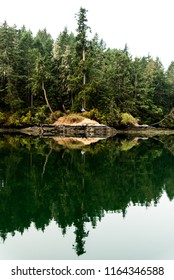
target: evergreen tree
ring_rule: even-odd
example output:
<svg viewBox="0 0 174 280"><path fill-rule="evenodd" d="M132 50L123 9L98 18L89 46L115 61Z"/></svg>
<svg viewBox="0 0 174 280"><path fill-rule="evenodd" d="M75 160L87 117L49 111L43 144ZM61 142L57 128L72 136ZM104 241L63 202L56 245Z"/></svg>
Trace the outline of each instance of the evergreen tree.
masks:
<svg viewBox="0 0 174 280"><path fill-rule="evenodd" d="M77 45L77 55L82 58L80 60L80 65L82 65L83 81L83 86L85 89L86 81L86 74L87 70L86 63L86 52L89 47L89 42L87 39L87 32L92 30L90 28L87 24L87 10L81 7L77 15L76 16L77 20L77 24L78 26L76 31L77 31L76 41ZM82 105L82 109L84 110L86 106L86 96L85 91L86 90L82 91L83 95L82 100L83 98Z"/></svg>
<svg viewBox="0 0 174 280"><path fill-rule="evenodd" d="M32 85L35 96L36 94L37 105L43 106L42 105L44 104L44 100L51 113L53 112L49 102L48 100L47 91L47 87L50 96L51 94L50 86L51 82L51 75L52 63L51 65L52 56L53 40L50 34L47 33L46 29L42 30L44 31L39 30L35 38L34 39L34 46L36 50L36 59L35 70L33 73L32 82L33 80L33 85Z"/></svg>
<svg viewBox="0 0 174 280"><path fill-rule="evenodd" d="M5 108L9 108L11 112L14 112L15 110L20 108L22 104L22 100L18 94L17 82L18 76L18 67L20 54L19 49L19 38L18 33L15 26L13 27L9 27L6 21L5 21L0 28L0 66L1 86L0 84L1 99L2 101L1 106L5 105Z"/></svg>
<svg viewBox="0 0 174 280"><path fill-rule="evenodd" d="M103 70L104 58L104 54L106 47L105 43L101 40L99 38L98 34L96 33L90 42L90 47L87 51L87 59L86 63L87 69L86 75L88 82L85 87L84 89L86 98L86 109L89 110L97 108L97 109L101 110L105 109L103 107L102 101L103 95L107 94L107 92L105 92L105 88L103 84L104 74Z"/></svg>
<svg viewBox="0 0 174 280"><path fill-rule="evenodd" d="M56 93L55 98L57 101L58 107L59 107L65 111L73 106L74 97L75 95L77 86L74 88L72 80L75 72L76 64L76 56L75 41L75 37L73 33L69 34L67 29L65 26L64 32L60 33L53 47L53 65L55 92Z"/></svg>
<svg viewBox="0 0 174 280"><path fill-rule="evenodd" d="M34 47L34 41L33 36L31 32L26 30L25 26L23 26L19 32L19 49L20 53L18 71L19 75L18 82L18 92L20 95L23 101L26 108L31 107L32 109L33 105L33 95L31 82L33 73L35 67L36 55L36 51Z"/></svg>
<svg viewBox="0 0 174 280"><path fill-rule="evenodd" d="M167 80L167 93L165 97L166 99L167 106L168 112L173 106L174 108L174 61L172 61L168 68L166 72Z"/></svg>

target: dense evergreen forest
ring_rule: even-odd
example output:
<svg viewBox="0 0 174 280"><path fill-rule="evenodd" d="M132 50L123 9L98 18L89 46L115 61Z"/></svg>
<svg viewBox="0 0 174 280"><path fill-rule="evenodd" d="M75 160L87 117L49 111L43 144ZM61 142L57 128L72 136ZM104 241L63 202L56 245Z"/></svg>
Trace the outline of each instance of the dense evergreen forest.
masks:
<svg viewBox="0 0 174 280"><path fill-rule="evenodd" d="M80 112L85 111L86 116L93 118L103 123L113 126L119 126L122 114L127 113L138 119L142 123L153 124L159 122L164 116L170 112L173 106L174 88L174 62L165 70L159 58L153 58L150 56L133 58L129 52L127 45L122 49L113 49L107 48L103 40L102 41L96 33L92 39L88 39L91 30L88 24L86 9L81 8L76 15L77 25L76 34L68 31L66 27L58 36L54 41L52 36L45 30L39 30L35 37L30 30L26 30L25 26L19 29L15 26L10 26L5 21L0 27L0 125L11 125L16 126L43 123L51 123L60 116L72 112Z"/></svg>

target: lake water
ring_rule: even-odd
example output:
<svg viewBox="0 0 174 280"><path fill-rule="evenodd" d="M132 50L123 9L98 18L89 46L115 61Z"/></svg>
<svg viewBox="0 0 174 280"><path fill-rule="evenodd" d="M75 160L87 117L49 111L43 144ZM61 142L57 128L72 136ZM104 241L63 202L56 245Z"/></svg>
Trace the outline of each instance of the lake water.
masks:
<svg viewBox="0 0 174 280"><path fill-rule="evenodd" d="M146 139L117 137L101 140L90 145L84 138L85 145L78 139L41 139L37 137L32 137L1 135L0 140L0 259L105 259L174 259L174 149L174 136ZM92 139L94 143L98 139Z"/></svg>

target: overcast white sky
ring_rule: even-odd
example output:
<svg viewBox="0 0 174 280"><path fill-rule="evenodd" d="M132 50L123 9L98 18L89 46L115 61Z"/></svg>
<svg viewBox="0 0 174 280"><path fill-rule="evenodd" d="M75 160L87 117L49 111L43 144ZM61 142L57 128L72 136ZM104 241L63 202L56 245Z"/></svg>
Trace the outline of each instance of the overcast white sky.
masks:
<svg viewBox="0 0 174 280"><path fill-rule="evenodd" d="M23 24L35 34L40 29L46 28L55 40L59 33L67 26L69 31L75 32L76 26L75 12L76 14L81 6L88 9L88 25L91 27L93 34L97 32L100 38L104 40L108 47L115 48L119 48L123 49L126 43L129 48L129 52L134 56L145 56L149 54L155 58L158 56L165 67L168 67L171 61L174 60L174 0L87 0L0 0L0 23L3 23L5 19L10 26L15 24L20 28Z"/></svg>

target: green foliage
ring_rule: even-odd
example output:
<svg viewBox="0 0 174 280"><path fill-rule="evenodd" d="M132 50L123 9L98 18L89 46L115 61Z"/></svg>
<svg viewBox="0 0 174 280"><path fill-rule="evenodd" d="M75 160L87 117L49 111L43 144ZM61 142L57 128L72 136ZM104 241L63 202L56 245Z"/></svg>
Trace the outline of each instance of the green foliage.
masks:
<svg viewBox="0 0 174 280"><path fill-rule="evenodd" d="M5 113L1 112L0 113L0 124L3 124L4 123L6 118Z"/></svg>
<svg viewBox="0 0 174 280"><path fill-rule="evenodd" d="M97 110L99 109L92 109L89 111L82 112L84 113L82 115L87 118L89 118L95 120L99 122L101 121L101 115L99 111Z"/></svg>
<svg viewBox="0 0 174 280"><path fill-rule="evenodd" d="M37 108L33 118L33 122L36 124L45 123L48 113L48 109L46 105L42 106Z"/></svg>
<svg viewBox="0 0 174 280"><path fill-rule="evenodd" d="M12 126L16 127L21 126L21 120L20 116L18 112L11 114L8 118L6 122L7 127L8 126Z"/></svg>
<svg viewBox="0 0 174 280"><path fill-rule="evenodd" d="M21 123L25 125L31 125L33 122L32 114L30 110L29 112L26 113L26 115L22 115L21 119Z"/></svg>
<svg viewBox="0 0 174 280"><path fill-rule="evenodd" d="M138 120L131 115L132 114L126 113L122 113L121 116L121 122L120 120L121 125L127 126L128 125L134 125L134 126L138 125Z"/></svg>
<svg viewBox="0 0 174 280"><path fill-rule="evenodd" d="M172 108L172 109L169 114L168 114L160 121L159 125L163 127L172 128L173 130L174 126L174 108Z"/></svg>

